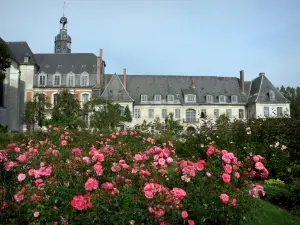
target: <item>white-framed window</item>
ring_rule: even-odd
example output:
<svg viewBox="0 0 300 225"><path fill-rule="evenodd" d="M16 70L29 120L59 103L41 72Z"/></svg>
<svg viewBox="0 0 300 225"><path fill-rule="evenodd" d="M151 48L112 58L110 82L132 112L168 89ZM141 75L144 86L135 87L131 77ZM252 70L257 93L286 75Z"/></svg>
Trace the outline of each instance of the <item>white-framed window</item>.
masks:
<svg viewBox="0 0 300 225"><path fill-rule="evenodd" d="M134 114L134 118L138 119L141 118L141 113L140 109L135 109Z"/></svg>
<svg viewBox="0 0 300 225"><path fill-rule="evenodd" d="M191 94L187 94L186 96L185 94L185 103L196 103L196 95Z"/></svg>
<svg viewBox="0 0 300 225"><path fill-rule="evenodd" d="M213 103L213 96L211 95L207 95L206 98L206 103Z"/></svg>
<svg viewBox="0 0 300 225"><path fill-rule="evenodd" d="M148 109L148 118L150 119L154 119L154 109Z"/></svg>
<svg viewBox="0 0 300 225"><path fill-rule="evenodd" d="M88 86L89 84L89 74L88 74L85 72L81 74L81 79L80 80L81 86Z"/></svg>
<svg viewBox="0 0 300 225"><path fill-rule="evenodd" d="M28 63L29 59L28 55L27 57L26 55L24 58L24 63Z"/></svg>
<svg viewBox="0 0 300 225"><path fill-rule="evenodd" d="M269 107L264 107L264 117L269 117Z"/></svg>
<svg viewBox="0 0 300 225"><path fill-rule="evenodd" d="M148 101L148 96L146 95L141 95L141 103L147 103Z"/></svg>
<svg viewBox="0 0 300 225"><path fill-rule="evenodd" d="M46 74L40 74L38 77L38 85L41 86L45 86L46 84Z"/></svg>
<svg viewBox="0 0 300 225"><path fill-rule="evenodd" d="M269 97L271 101L275 100L275 94L273 90L270 90L269 93Z"/></svg>
<svg viewBox="0 0 300 225"><path fill-rule="evenodd" d="M206 110L207 109L201 109L201 112L200 117L202 118L206 118L207 113Z"/></svg>
<svg viewBox="0 0 300 225"><path fill-rule="evenodd" d="M54 93L56 94L53 94L53 106L56 106L57 105L59 100L58 97L58 93Z"/></svg>
<svg viewBox="0 0 300 225"><path fill-rule="evenodd" d="M222 95L220 95L219 98L219 103L226 103L226 96Z"/></svg>
<svg viewBox="0 0 300 225"><path fill-rule="evenodd" d="M232 95L231 98L231 102L233 103L237 103L238 102L238 98L237 95Z"/></svg>
<svg viewBox="0 0 300 225"><path fill-rule="evenodd" d="M219 117L219 109L214 109L214 119L220 118Z"/></svg>
<svg viewBox="0 0 300 225"><path fill-rule="evenodd" d="M189 122L196 122L196 110L192 109L187 109L186 112L186 121Z"/></svg>
<svg viewBox="0 0 300 225"><path fill-rule="evenodd" d="M239 109L239 119L244 119L244 109Z"/></svg>
<svg viewBox="0 0 300 225"><path fill-rule="evenodd" d="M178 119L176 120L180 119L180 109L175 109L175 119Z"/></svg>
<svg viewBox="0 0 300 225"><path fill-rule="evenodd" d="M228 119L232 119L232 109L226 109L226 116Z"/></svg>
<svg viewBox="0 0 300 225"><path fill-rule="evenodd" d="M162 119L166 119L167 117L167 109L162 109Z"/></svg>
<svg viewBox="0 0 300 225"><path fill-rule="evenodd" d="M61 75L59 74L54 74L53 81L53 86L60 86L61 84Z"/></svg>
<svg viewBox="0 0 300 225"><path fill-rule="evenodd" d="M174 103L174 95L167 95L167 102L170 103Z"/></svg>
<svg viewBox="0 0 300 225"><path fill-rule="evenodd" d="M85 105L89 100L89 94L82 94L82 104Z"/></svg>
<svg viewBox="0 0 300 225"><path fill-rule="evenodd" d="M124 116L125 112L125 106L120 105L120 115L123 116Z"/></svg>
<svg viewBox="0 0 300 225"><path fill-rule="evenodd" d="M72 87L75 86L75 74L71 73L67 75L67 85L68 87Z"/></svg>
<svg viewBox="0 0 300 225"><path fill-rule="evenodd" d="M277 107L277 117L282 117L283 115L283 108L281 107Z"/></svg>
<svg viewBox="0 0 300 225"><path fill-rule="evenodd" d="M155 103L161 103L161 95L155 95L154 98Z"/></svg>

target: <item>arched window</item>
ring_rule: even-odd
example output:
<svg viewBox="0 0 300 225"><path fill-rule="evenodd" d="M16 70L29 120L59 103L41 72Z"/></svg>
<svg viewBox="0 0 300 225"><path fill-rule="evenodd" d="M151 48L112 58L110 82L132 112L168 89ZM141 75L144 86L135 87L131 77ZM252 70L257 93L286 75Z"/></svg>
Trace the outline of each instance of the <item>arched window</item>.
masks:
<svg viewBox="0 0 300 225"><path fill-rule="evenodd" d="M196 110L192 109L187 109L186 112L186 122L196 122Z"/></svg>

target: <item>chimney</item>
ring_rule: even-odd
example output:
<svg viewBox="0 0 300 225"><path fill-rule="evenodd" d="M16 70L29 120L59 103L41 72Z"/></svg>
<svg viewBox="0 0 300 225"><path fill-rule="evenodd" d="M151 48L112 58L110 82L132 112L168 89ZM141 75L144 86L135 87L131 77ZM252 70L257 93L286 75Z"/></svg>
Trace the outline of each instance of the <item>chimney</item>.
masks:
<svg viewBox="0 0 300 225"><path fill-rule="evenodd" d="M240 84L242 92L246 91L244 89L244 70L241 70L240 73Z"/></svg>
<svg viewBox="0 0 300 225"><path fill-rule="evenodd" d="M123 75L124 77L123 84L126 91L126 68L123 69Z"/></svg>
<svg viewBox="0 0 300 225"><path fill-rule="evenodd" d="M96 85L99 89L100 85L100 83L102 68L102 57L103 51L100 47L100 55L101 56L97 57L97 68L96 81Z"/></svg>
<svg viewBox="0 0 300 225"><path fill-rule="evenodd" d="M196 85L195 81L192 81L192 88L195 88L196 86Z"/></svg>
<svg viewBox="0 0 300 225"><path fill-rule="evenodd" d="M265 74L265 72L261 72L260 71L259 76L264 76Z"/></svg>

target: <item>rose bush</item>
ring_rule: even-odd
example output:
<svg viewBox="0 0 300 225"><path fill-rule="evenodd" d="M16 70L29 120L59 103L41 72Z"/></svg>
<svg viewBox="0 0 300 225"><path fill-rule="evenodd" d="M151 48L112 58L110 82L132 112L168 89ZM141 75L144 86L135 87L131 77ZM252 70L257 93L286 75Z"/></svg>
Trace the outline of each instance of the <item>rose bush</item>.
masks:
<svg viewBox="0 0 300 225"><path fill-rule="evenodd" d="M242 220L249 220L256 209L253 197L258 197L265 194L263 187L254 183L259 179L267 179L268 171L265 167L265 158L259 155L248 156L242 160L237 158L233 152L226 150L220 150L211 145L207 147L202 158L193 156L187 159L179 158L175 150L173 143L169 141L162 145L156 145L153 137L141 137L135 132L116 132L108 134L99 134L92 142L90 137L78 139L78 134L59 128L50 126L48 131L37 138L31 138L27 143L9 143L6 148L0 152L0 163L1 181L0 190L2 198L0 204L1 219L6 224L87 224L122 224L135 223L154 224L240 224Z"/></svg>

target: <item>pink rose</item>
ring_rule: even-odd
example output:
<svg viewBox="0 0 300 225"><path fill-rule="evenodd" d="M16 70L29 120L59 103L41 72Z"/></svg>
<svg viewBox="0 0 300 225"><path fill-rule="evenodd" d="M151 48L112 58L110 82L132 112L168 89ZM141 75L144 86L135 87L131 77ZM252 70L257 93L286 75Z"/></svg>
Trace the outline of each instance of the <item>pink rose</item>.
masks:
<svg viewBox="0 0 300 225"><path fill-rule="evenodd" d="M225 183L229 183L231 179L230 175L226 173L223 173L222 178Z"/></svg>
<svg viewBox="0 0 300 225"><path fill-rule="evenodd" d="M33 214L35 218L39 217L40 213L38 212L34 212L34 214Z"/></svg>
<svg viewBox="0 0 300 225"><path fill-rule="evenodd" d="M264 169L264 165L260 162L256 162L258 163L255 163L255 168L258 170L263 170Z"/></svg>
<svg viewBox="0 0 300 225"><path fill-rule="evenodd" d="M231 205L232 204L233 206L237 206L236 205L237 200L236 199L232 199Z"/></svg>
<svg viewBox="0 0 300 225"><path fill-rule="evenodd" d="M240 178L240 174L237 172L236 171L234 176L238 179Z"/></svg>
<svg viewBox="0 0 300 225"><path fill-rule="evenodd" d="M195 222L192 220L188 220L188 225L195 225Z"/></svg>
<svg viewBox="0 0 300 225"><path fill-rule="evenodd" d="M26 176L25 174L21 173L17 176L18 181L21 182L24 180L25 180Z"/></svg>
<svg viewBox="0 0 300 225"><path fill-rule="evenodd" d="M90 178L86 181L85 185L85 189L88 191L96 190L98 187L99 183L96 179L92 178Z"/></svg>
<svg viewBox="0 0 300 225"><path fill-rule="evenodd" d="M229 174L232 172L232 166L228 164L227 164L223 167L225 172Z"/></svg>
<svg viewBox="0 0 300 225"><path fill-rule="evenodd" d="M140 161L144 159L142 157L140 154L136 154L134 158L136 161Z"/></svg>
<svg viewBox="0 0 300 225"><path fill-rule="evenodd" d="M228 195L223 193L223 194L220 195L220 199L224 202L223 203L227 204L229 200L229 196Z"/></svg>
<svg viewBox="0 0 300 225"><path fill-rule="evenodd" d="M188 213L186 211L182 211L181 215L183 219L186 219L188 217Z"/></svg>
<svg viewBox="0 0 300 225"><path fill-rule="evenodd" d="M158 161L158 162L161 166L165 165L166 162L164 158L160 158Z"/></svg>

